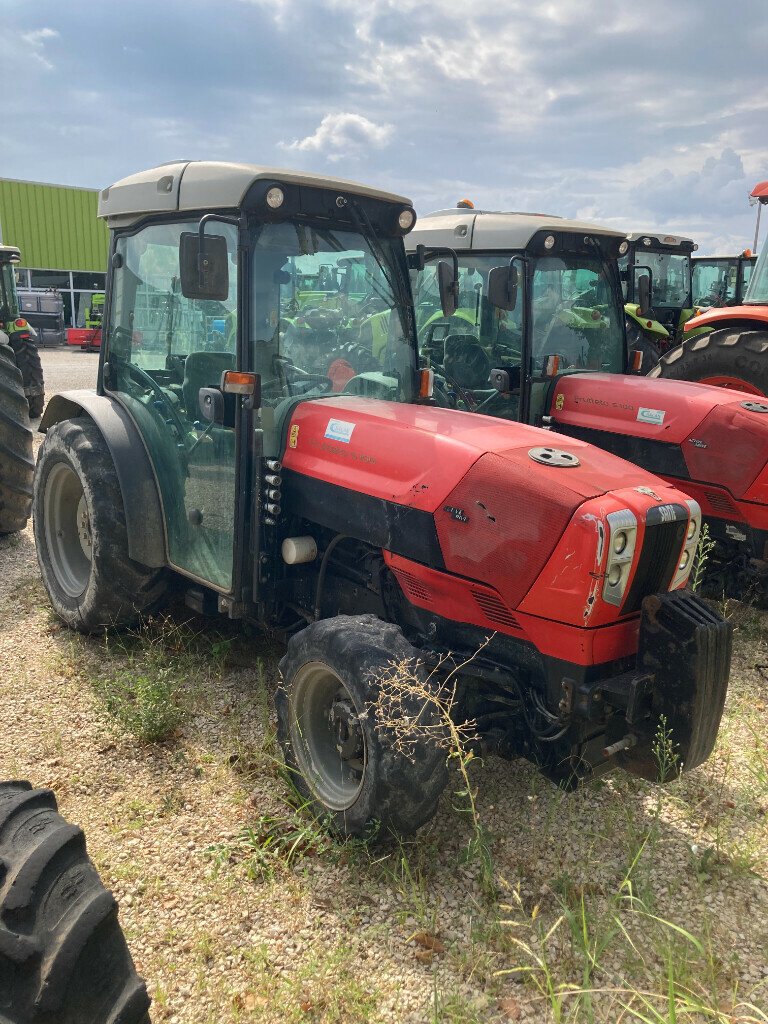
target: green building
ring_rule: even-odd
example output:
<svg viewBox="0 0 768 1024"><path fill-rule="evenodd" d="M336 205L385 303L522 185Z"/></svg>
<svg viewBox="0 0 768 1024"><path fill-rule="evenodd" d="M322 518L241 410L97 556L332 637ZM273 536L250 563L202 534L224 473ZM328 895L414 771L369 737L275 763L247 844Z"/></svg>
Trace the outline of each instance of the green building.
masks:
<svg viewBox="0 0 768 1024"><path fill-rule="evenodd" d="M97 218L97 190L0 178L0 243L17 246L21 251L22 260L17 271L18 287L44 290L55 289L63 296L66 326L83 326L85 310L90 304L91 294L104 290L108 255L108 233L104 223Z"/></svg>

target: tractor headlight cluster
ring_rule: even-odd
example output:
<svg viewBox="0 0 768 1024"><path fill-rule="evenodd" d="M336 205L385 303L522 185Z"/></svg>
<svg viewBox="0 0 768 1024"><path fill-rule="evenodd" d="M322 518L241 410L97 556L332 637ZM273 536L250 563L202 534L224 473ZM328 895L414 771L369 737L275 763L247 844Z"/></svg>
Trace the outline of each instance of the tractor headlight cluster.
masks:
<svg viewBox="0 0 768 1024"><path fill-rule="evenodd" d="M692 568L695 554L699 539L701 528L701 510L699 504L694 499L690 499L686 502L690 510L690 518L688 524L683 548L670 588L675 589L686 582Z"/></svg>
<svg viewBox="0 0 768 1024"><path fill-rule="evenodd" d="M626 509L608 514L606 518L608 531L607 546L608 553L606 562L603 589L603 598L606 602L617 606L621 606L630 577L631 567L635 551L637 535L637 519L630 510Z"/></svg>

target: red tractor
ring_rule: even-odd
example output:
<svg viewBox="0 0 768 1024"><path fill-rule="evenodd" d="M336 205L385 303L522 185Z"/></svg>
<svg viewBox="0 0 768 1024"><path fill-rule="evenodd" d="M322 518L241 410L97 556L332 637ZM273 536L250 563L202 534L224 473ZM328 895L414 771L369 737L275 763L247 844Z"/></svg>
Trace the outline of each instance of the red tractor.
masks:
<svg viewBox="0 0 768 1024"><path fill-rule="evenodd" d="M446 657L459 664L458 713L474 720L487 746L507 756L525 756L566 786L616 766L657 780L653 743L660 729L669 730L684 769L700 764L713 748L723 707L730 663L730 626L685 587L702 525L697 502L647 471L577 439L560 438L530 426L435 407L431 370L419 371L415 319L403 240L416 218L408 199L346 181L238 164L185 162L165 165L124 179L101 193L100 212L113 230L97 391L72 391L52 397L40 428L45 433L35 477L34 520L40 568L53 608L69 626L86 632L130 623L159 605L172 579L193 609L271 627L289 637L277 699L280 741L299 788L344 833L412 831L431 817L446 781L444 750L423 736L408 757L394 741L383 685L390 672L404 665L423 687L438 687ZM436 270L445 308L449 311L456 286L451 265L442 261ZM429 703L412 699L399 708L417 727L431 716ZM321 293L299 287L330 265L333 283Z"/></svg>
<svg viewBox="0 0 768 1024"><path fill-rule="evenodd" d="M415 275L417 315L422 356L446 383L439 391L453 407L541 426L592 443L660 475L698 501L717 546L708 565L709 584L719 597L725 590L741 594L763 586L768 565L768 403L744 395L698 384L634 375L640 353L628 351L622 290L616 259L627 254L628 244L622 232L552 216L456 209L423 216L407 240ZM437 301L435 259L448 252L456 262L459 281L457 307L450 318L444 317ZM768 279L768 266L761 274L756 270L753 285ZM761 342L768 360L768 335ZM706 341L690 342L693 351ZM638 275L647 288L649 276ZM712 313L732 314L731 308Z"/></svg>
<svg viewBox="0 0 768 1024"><path fill-rule="evenodd" d="M698 381L750 394L759 398L768 398L768 245L758 258L741 303L711 308L688 321L684 328L686 335L706 327L709 333L689 337L663 357L649 375L680 380ZM758 228L760 207L768 203L768 180L755 186L750 196L758 203ZM754 406L763 408L766 404L758 402Z"/></svg>

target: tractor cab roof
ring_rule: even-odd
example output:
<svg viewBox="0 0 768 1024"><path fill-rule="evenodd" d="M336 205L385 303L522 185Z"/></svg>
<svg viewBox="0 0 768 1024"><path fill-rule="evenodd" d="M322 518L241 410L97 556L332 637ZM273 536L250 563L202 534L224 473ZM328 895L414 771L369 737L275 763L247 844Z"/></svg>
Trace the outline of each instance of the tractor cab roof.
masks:
<svg viewBox="0 0 768 1024"><path fill-rule="evenodd" d="M626 236L630 243L638 243L649 247L676 249L682 252L691 252L698 249L698 245L691 239L687 237L660 233L652 231L644 232L630 232Z"/></svg>
<svg viewBox="0 0 768 1024"><path fill-rule="evenodd" d="M533 213L484 211L457 208L435 212L420 218L415 228L406 238L406 247L410 250L420 243L430 247L449 247L455 250L521 250L527 248L534 238L542 233L586 235L615 240L617 245L627 237L623 232L586 222L565 219L556 215Z"/></svg>
<svg viewBox="0 0 768 1024"><path fill-rule="evenodd" d="M239 163L208 161L179 161L165 164L131 175L102 190L99 196L98 215L107 220L110 227L129 225L149 215L163 213L238 208L255 182L265 180L314 188L336 190L361 196L411 206L410 200L398 195L346 180L303 172Z"/></svg>
<svg viewBox="0 0 768 1024"><path fill-rule="evenodd" d="M0 245L0 264L5 263L18 263L21 259L21 254L19 249L14 246Z"/></svg>

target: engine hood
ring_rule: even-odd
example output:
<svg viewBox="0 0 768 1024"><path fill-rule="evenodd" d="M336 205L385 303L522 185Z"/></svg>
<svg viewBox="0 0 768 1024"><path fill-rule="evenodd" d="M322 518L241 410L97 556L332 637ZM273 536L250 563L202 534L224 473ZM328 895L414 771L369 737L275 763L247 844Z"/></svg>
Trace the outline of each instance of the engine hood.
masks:
<svg viewBox="0 0 768 1024"><path fill-rule="evenodd" d="M568 495L571 506L618 489L644 487L655 491L671 489L653 474L588 443L529 426L471 413L357 398L336 398L305 401L292 410L283 462L285 468L347 489L427 512L436 512L473 465L489 453L508 465L510 488L507 500L524 502L527 493L538 493L555 488ZM576 457L577 464L564 467L536 462L529 454L532 449L549 446L561 449Z"/></svg>
<svg viewBox="0 0 768 1024"><path fill-rule="evenodd" d="M741 497L764 471L768 457L768 410L768 402L739 392L698 383L635 376L584 373L560 377L553 389L551 415L555 429L577 430L580 436L631 457L668 477L727 487L734 496Z"/></svg>

